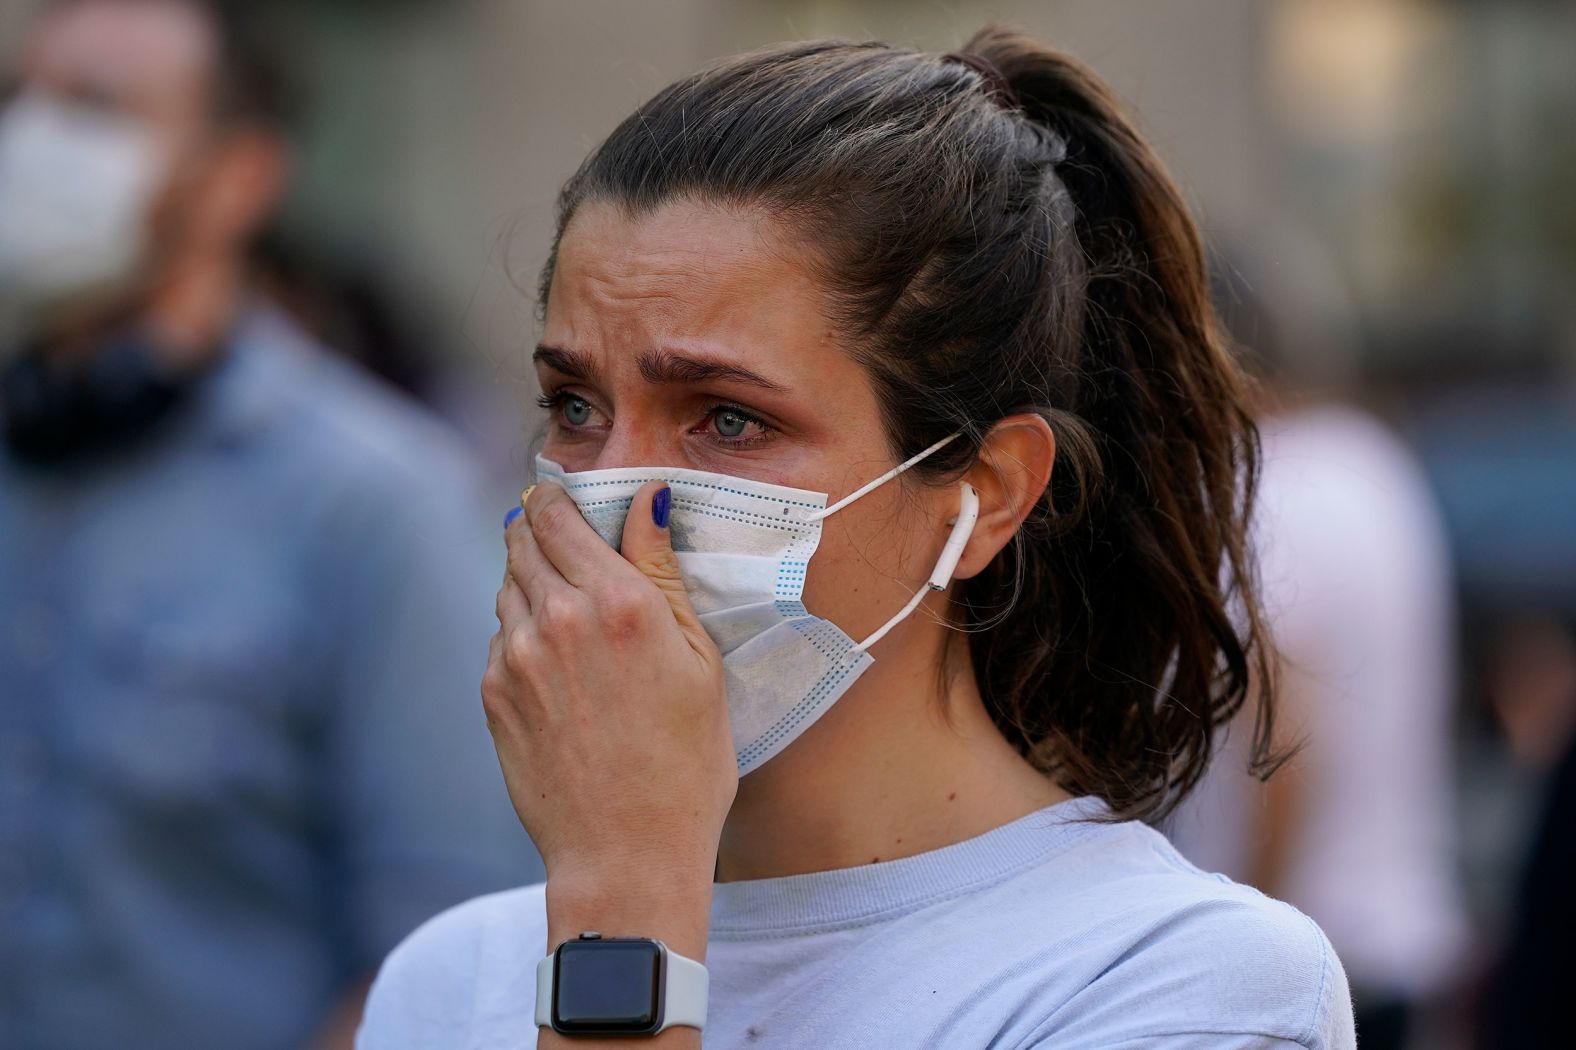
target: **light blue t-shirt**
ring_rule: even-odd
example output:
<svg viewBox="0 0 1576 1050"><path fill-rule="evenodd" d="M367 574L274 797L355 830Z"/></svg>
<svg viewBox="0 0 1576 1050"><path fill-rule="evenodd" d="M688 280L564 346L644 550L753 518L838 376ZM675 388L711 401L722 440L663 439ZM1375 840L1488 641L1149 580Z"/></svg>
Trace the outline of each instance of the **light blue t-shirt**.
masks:
<svg viewBox="0 0 1576 1050"><path fill-rule="evenodd" d="M1077 799L1036 813L968 841L909 858L838 871L715 885L707 961L712 991L703 1045L716 1048L1059 1048L1063 1050L1239 1050L1274 1047L1343 1050L1356 1046L1347 979L1326 938L1312 921L1285 904L1189 865L1158 832L1138 823L1094 823L1087 818L1107 812L1096 799ZM428 921L389 956L376 982L357 1042L358 1050L517 1050L534 1044L534 966L547 950L543 888L536 886L479 898Z"/></svg>

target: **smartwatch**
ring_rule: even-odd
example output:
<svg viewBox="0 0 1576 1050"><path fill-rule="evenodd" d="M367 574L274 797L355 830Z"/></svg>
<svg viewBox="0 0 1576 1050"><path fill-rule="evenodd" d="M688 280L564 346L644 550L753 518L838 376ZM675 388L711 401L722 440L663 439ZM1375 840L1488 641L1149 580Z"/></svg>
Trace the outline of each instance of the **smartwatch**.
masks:
<svg viewBox="0 0 1576 1050"><path fill-rule="evenodd" d="M537 964L535 1024L569 1036L652 1035L674 1026L703 1028L708 1004L709 978L705 965L670 951L661 941L644 938L606 938L595 932L586 932L563 944Z"/></svg>

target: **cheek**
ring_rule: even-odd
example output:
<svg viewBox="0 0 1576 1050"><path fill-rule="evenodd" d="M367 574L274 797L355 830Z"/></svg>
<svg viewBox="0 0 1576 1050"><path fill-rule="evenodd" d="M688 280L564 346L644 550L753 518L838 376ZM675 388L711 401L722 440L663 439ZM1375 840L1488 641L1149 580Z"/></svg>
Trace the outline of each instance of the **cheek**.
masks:
<svg viewBox="0 0 1576 1050"><path fill-rule="evenodd" d="M856 641L882 626L913 594L929 573L919 540L891 500L875 502L876 493L827 520L820 545L812 559L805 591L805 606L813 613L831 621Z"/></svg>
<svg viewBox="0 0 1576 1050"><path fill-rule="evenodd" d="M546 424L546 435L538 450L544 458L558 464L570 473L596 469L598 452L596 445L583 440L572 440L561 437L554 420L550 418Z"/></svg>
<svg viewBox="0 0 1576 1050"><path fill-rule="evenodd" d="M212 207L213 188L201 166L172 152L166 144L161 155L160 166L153 192L147 202L145 220L147 231L156 243L164 243L181 236L200 235L203 231L191 227L202 225L200 221Z"/></svg>

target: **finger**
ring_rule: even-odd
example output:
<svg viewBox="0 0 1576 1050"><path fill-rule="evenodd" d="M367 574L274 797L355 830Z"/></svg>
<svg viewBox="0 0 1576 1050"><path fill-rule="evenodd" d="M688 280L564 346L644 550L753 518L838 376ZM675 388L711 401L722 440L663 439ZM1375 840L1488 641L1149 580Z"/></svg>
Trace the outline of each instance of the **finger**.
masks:
<svg viewBox="0 0 1576 1050"><path fill-rule="evenodd" d="M577 588L590 586L621 570L625 562L585 521L573 500L559 485L543 482L533 488L525 502L525 515L538 548L559 575Z"/></svg>
<svg viewBox="0 0 1576 1050"><path fill-rule="evenodd" d="M672 491L665 482L651 482L637 491L625 521L620 550L624 558L650 580L666 598L677 623L692 645L710 647L710 643L686 592L677 558L672 548L669 524L672 507Z"/></svg>
<svg viewBox="0 0 1576 1050"><path fill-rule="evenodd" d="M554 588L566 588L570 586L541 551L527 520L522 516L510 524L505 533L508 550L506 580L512 580L518 587L529 610L541 606L544 597Z"/></svg>
<svg viewBox="0 0 1576 1050"><path fill-rule="evenodd" d="M531 608L528 598L511 573L506 572L505 577L496 597L495 612L501 628L506 631L529 620L531 613Z"/></svg>
<svg viewBox="0 0 1576 1050"><path fill-rule="evenodd" d="M511 676L507 651L509 643L505 628L493 634L489 642L487 666L483 674L480 688L485 724L496 740L499 734L516 724L517 720L511 697Z"/></svg>

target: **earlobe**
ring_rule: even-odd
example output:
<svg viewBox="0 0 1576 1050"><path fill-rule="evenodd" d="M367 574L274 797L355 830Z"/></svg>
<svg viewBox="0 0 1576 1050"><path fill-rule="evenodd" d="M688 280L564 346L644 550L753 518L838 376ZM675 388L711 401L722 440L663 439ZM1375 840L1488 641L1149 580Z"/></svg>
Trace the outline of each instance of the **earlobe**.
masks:
<svg viewBox="0 0 1576 1050"><path fill-rule="evenodd" d="M983 571L1006 546L1043 497L1054 465L1056 446L1055 436L1046 419L1035 413L1021 413L1001 419L985 437L977 462L965 477L979 493L980 509L978 522L957 567L955 578L968 579Z"/></svg>

